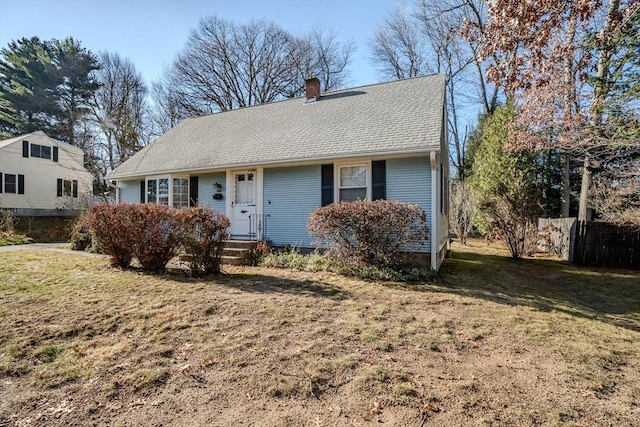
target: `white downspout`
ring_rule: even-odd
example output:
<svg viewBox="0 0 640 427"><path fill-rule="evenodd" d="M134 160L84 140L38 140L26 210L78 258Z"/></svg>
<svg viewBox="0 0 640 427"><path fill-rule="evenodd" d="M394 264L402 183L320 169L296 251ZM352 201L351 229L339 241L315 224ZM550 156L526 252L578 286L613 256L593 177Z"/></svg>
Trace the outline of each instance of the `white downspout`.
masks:
<svg viewBox="0 0 640 427"><path fill-rule="evenodd" d="M439 198L438 193L438 173L437 154L434 150L430 152L431 173L431 222L430 226L431 238L431 268L436 271L438 267L438 257L439 253L438 246L440 233L439 229L438 202Z"/></svg>

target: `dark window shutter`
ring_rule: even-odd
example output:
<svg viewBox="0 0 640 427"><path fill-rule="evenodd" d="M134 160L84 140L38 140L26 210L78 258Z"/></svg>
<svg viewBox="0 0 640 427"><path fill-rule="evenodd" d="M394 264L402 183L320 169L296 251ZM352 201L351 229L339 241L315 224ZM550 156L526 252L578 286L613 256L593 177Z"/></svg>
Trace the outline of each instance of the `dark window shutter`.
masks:
<svg viewBox="0 0 640 427"><path fill-rule="evenodd" d="M189 206L197 206L198 202L198 196L199 192L198 185L198 176L192 176L190 177L189 186L189 195L190 199L189 202Z"/></svg>
<svg viewBox="0 0 640 427"><path fill-rule="evenodd" d="M334 199L334 164L325 164L321 166L321 206L325 206L333 203Z"/></svg>
<svg viewBox="0 0 640 427"><path fill-rule="evenodd" d="M58 197L62 197L63 191L63 180L61 179L57 179L57 195Z"/></svg>
<svg viewBox="0 0 640 427"><path fill-rule="evenodd" d="M24 186L25 184L24 179L24 175L20 175L19 173L18 178L18 194L24 194L25 192Z"/></svg>
<svg viewBox="0 0 640 427"><path fill-rule="evenodd" d="M25 140L23 140L23 144L22 155L23 157L28 158L29 156L29 142Z"/></svg>
<svg viewBox="0 0 640 427"><path fill-rule="evenodd" d="M78 196L78 182L77 180L73 180L72 183L72 197L77 198Z"/></svg>
<svg viewBox="0 0 640 427"><path fill-rule="evenodd" d="M372 161L372 200L386 199L386 163L385 159L380 161Z"/></svg>
<svg viewBox="0 0 640 427"><path fill-rule="evenodd" d="M0 173L0 193L4 192L3 191L3 175L4 174Z"/></svg>
<svg viewBox="0 0 640 427"><path fill-rule="evenodd" d="M143 181L140 181L140 203L145 203L146 201L146 188L145 184L146 184L145 180L141 180Z"/></svg>
<svg viewBox="0 0 640 427"><path fill-rule="evenodd" d="M58 162L58 147L53 146L53 160L54 162Z"/></svg>

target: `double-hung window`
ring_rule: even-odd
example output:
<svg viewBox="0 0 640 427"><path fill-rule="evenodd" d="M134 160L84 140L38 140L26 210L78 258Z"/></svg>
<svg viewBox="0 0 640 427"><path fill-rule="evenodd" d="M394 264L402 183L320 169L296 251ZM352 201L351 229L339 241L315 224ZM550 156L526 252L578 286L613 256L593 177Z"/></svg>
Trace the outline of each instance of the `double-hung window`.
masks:
<svg viewBox="0 0 640 427"><path fill-rule="evenodd" d="M177 208L189 207L189 178L173 178L173 207Z"/></svg>
<svg viewBox="0 0 640 427"><path fill-rule="evenodd" d="M367 166L363 164L359 165L340 166L338 179L339 185L339 201L346 201L367 200L367 189L368 185L367 180Z"/></svg>
<svg viewBox="0 0 640 427"><path fill-rule="evenodd" d="M13 193L13 194L17 193L17 176L14 174L5 174L4 183L4 192L7 193Z"/></svg>

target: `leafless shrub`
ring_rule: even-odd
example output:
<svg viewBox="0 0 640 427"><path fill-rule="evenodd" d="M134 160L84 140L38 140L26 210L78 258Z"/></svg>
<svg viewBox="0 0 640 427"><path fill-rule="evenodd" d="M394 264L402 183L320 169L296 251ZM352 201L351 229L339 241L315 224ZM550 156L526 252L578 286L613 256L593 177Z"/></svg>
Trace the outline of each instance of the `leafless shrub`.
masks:
<svg viewBox="0 0 640 427"><path fill-rule="evenodd" d="M428 230L425 211L419 205L389 200L377 200L336 203L316 209L311 213L308 224L310 234L319 238L319 244L326 246L329 254L346 261L361 265L391 266L401 264L404 260L404 252L411 250L412 246L423 244L427 237Z"/></svg>
<svg viewBox="0 0 640 427"><path fill-rule="evenodd" d="M15 226L17 222L16 218L12 210L8 209L0 209L0 231L8 233L12 233L15 232Z"/></svg>
<svg viewBox="0 0 640 427"><path fill-rule="evenodd" d="M468 184L463 181L452 181L450 192L450 207L451 209L449 219L450 227L458 237L461 243L466 245L468 237L472 230L474 218L476 213L477 201L472 189Z"/></svg>

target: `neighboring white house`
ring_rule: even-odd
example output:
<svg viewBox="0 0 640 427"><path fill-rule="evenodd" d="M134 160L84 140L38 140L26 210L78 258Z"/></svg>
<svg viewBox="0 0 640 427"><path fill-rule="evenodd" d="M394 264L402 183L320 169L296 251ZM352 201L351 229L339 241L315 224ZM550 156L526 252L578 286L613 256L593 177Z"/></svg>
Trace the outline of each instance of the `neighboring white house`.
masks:
<svg viewBox="0 0 640 427"><path fill-rule="evenodd" d="M312 247L313 237L307 232L307 220L312 210L330 203L362 199L389 199L419 204L426 211L429 231L421 245L411 250L436 269L440 267L448 241L448 186L449 166L444 76L439 74L322 93L319 80L315 78L306 80L306 96L229 111L183 121L115 169L106 179L116 181L118 202L160 203L180 207L196 204L206 205L227 215L231 221L231 236L237 239L270 240L275 246L292 245L301 248Z"/></svg>
<svg viewBox="0 0 640 427"><path fill-rule="evenodd" d="M92 176L84 167L84 154L82 149L49 137L41 130L33 133L0 141L0 209L14 209L17 216L45 216L68 215L86 208L92 196Z"/></svg>

